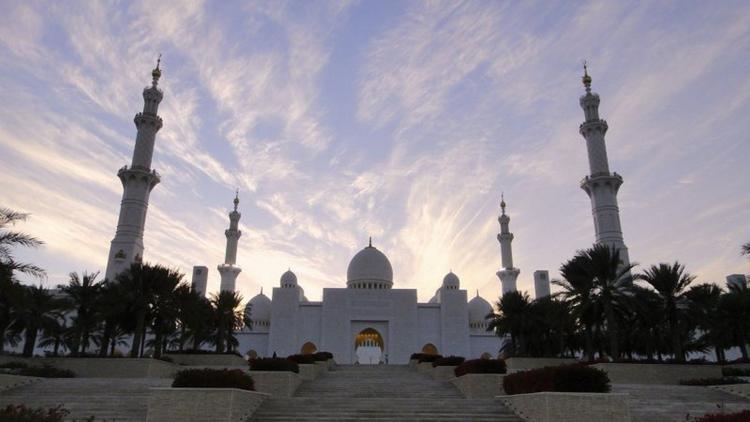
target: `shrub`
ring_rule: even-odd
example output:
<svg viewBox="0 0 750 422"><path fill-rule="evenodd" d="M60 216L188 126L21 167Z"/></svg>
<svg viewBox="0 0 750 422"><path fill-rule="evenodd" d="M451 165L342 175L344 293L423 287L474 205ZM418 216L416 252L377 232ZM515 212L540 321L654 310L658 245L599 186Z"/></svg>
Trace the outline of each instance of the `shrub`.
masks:
<svg viewBox="0 0 750 422"><path fill-rule="evenodd" d="M725 385L736 384L742 384L748 382L740 378L729 376L731 377L715 378L707 378L695 379L679 380L679 385L700 386Z"/></svg>
<svg viewBox="0 0 750 422"><path fill-rule="evenodd" d="M444 356L437 354L422 354L422 355L418 360L419 363L432 363Z"/></svg>
<svg viewBox="0 0 750 422"><path fill-rule="evenodd" d="M315 361L326 361L332 359L333 359L333 354L329 352L317 352L313 354L313 357Z"/></svg>
<svg viewBox="0 0 750 422"><path fill-rule="evenodd" d="M0 364L0 368L11 369L16 369L27 368L28 366L29 365L23 362L15 362L11 361L13 362L9 362L2 364Z"/></svg>
<svg viewBox="0 0 750 422"><path fill-rule="evenodd" d="M29 366L31 367L22 368L17 371L17 375L37 377L52 378L71 378L75 377L75 373L72 371L64 369L59 369L49 365L45 365L41 367Z"/></svg>
<svg viewBox="0 0 750 422"><path fill-rule="evenodd" d="M259 358L257 359L251 359L249 363L251 370L262 371L289 371L297 373L300 371L297 363L287 359L279 358Z"/></svg>
<svg viewBox="0 0 750 422"><path fill-rule="evenodd" d="M244 357L240 353L235 351L217 352L209 350L195 349L187 349L183 350L170 350L163 352L166 354L189 354L212 355L235 355L239 357Z"/></svg>
<svg viewBox="0 0 750 422"><path fill-rule="evenodd" d="M723 368L722 369L722 374L723 376L732 377L737 377L741 376L750 377L750 368L745 369L741 368L725 367Z"/></svg>
<svg viewBox="0 0 750 422"><path fill-rule="evenodd" d="M448 356L435 360L432 365L433 367L442 366L455 366L459 365L465 361L465 358L460 356Z"/></svg>
<svg viewBox="0 0 750 422"><path fill-rule="evenodd" d="M463 362L455 368L454 373L457 377L471 373L478 373L480 374L485 373L503 374L507 372L506 362L502 359L474 359Z"/></svg>
<svg viewBox="0 0 750 422"><path fill-rule="evenodd" d="M578 392L605 393L610 391L609 378L604 371L581 364L573 364L535 369L511 374L504 377L503 384L505 392L510 395L532 393L549 391L554 392Z"/></svg>
<svg viewBox="0 0 750 422"><path fill-rule="evenodd" d="M418 360L423 356L427 354L422 353L414 353L410 356L410 360Z"/></svg>
<svg viewBox="0 0 750 422"><path fill-rule="evenodd" d="M696 420L696 422L745 422L750 420L750 410L745 410L737 413L727 414L709 414L702 417Z"/></svg>
<svg viewBox="0 0 750 422"><path fill-rule="evenodd" d="M299 365L300 364L313 364L315 363L315 359L313 355L311 354L294 354L296 355L291 355L287 357L287 359Z"/></svg>
<svg viewBox="0 0 750 422"><path fill-rule="evenodd" d="M254 391L254 386L252 378L242 370L236 369L230 370L228 369L190 369L177 372L171 387L180 388L234 388Z"/></svg>
<svg viewBox="0 0 750 422"><path fill-rule="evenodd" d="M55 408L45 409L39 408L37 409L29 408L23 405L9 405L3 409L0 409L0 420L6 422L62 422L64 419L70 412L60 406Z"/></svg>

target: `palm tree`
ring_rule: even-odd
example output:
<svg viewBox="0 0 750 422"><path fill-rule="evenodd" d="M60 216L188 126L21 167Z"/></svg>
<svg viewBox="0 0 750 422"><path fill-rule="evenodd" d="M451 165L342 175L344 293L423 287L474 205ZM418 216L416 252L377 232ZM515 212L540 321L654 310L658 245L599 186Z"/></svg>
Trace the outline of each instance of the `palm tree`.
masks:
<svg viewBox="0 0 750 422"><path fill-rule="evenodd" d="M242 311L240 307L242 300L241 296L238 292L222 291L220 293L212 295L210 302L214 310L214 325L216 330L214 341L217 353L222 353L226 350L232 350L232 345L236 346L237 341L234 335L234 331L242 327Z"/></svg>
<svg viewBox="0 0 750 422"><path fill-rule="evenodd" d="M504 293L496 305L497 312L488 315L489 322L487 331L493 331L499 336L510 336L510 342L506 347L510 356L519 355L523 355L527 353L527 346L525 334L528 323L529 310L531 301L528 295L524 292L513 291Z"/></svg>
<svg viewBox="0 0 750 422"><path fill-rule="evenodd" d="M130 308L130 304L127 299L130 297L130 293L125 286L117 282L109 282L105 281L102 285L99 294L97 302L95 304L95 311L103 322L101 329L95 336L95 342L99 348L98 355L105 358L114 346L110 347L115 338L118 333L134 331L134 326L132 314L128 312Z"/></svg>
<svg viewBox="0 0 750 422"><path fill-rule="evenodd" d="M652 266L644 271L644 273L636 276L637 279L645 281L659 294L661 301L660 305L663 310L671 337L672 353L677 361L683 362L685 358L682 336L684 329L683 321L687 311L689 302L685 294L688 287L696 278L686 272L684 266L676 262L671 265L664 263Z"/></svg>
<svg viewBox="0 0 750 422"><path fill-rule="evenodd" d="M732 315L725 315L720 307L721 297L724 293L720 287L714 284L701 284L691 287L685 294L690 302L690 314L696 325L702 332L701 336L704 342L710 345L714 348L717 361L722 363L726 361L724 350L730 347L731 343L731 334L727 331L728 324L724 323Z"/></svg>
<svg viewBox="0 0 750 422"><path fill-rule="evenodd" d="M36 340L39 330L47 329L58 324L58 320L62 306L59 300L49 293L49 290L41 286L25 286L16 321L19 328L24 330L25 337L23 349L23 356L28 357L32 357L36 344Z"/></svg>
<svg viewBox="0 0 750 422"><path fill-rule="evenodd" d="M130 357L139 357L141 353L141 344L145 335L149 310L153 295L153 288L157 283L158 278L162 276L159 270L160 266L156 265L142 264L135 261L129 268L118 275L117 279L117 283L121 285L122 299L127 307L126 312L130 314L134 323L133 334L133 339L130 352Z"/></svg>
<svg viewBox="0 0 750 422"><path fill-rule="evenodd" d="M15 346L17 339L17 332L11 329L15 318L15 314L18 308L23 290L22 286L12 277L12 271L6 267L0 267L0 353L4 352L4 346L6 342L10 343Z"/></svg>
<svg viewBox="0 0 750 422"><path fill-rule="evenodd" d="M179 311L177 300L178 289L188 286L180 284L184 276L179 271L171 269L165 267L157 266L156 271L158 276L154 279L155 283L152 287L152 293L150 311L152 322L152 330L154 334L154 357L158 358L161 357L165 337L172 331L174 331Z"/></svg>
<svg viewBox="0 0 750 422"><path fill-rule="evenodd" d="M727 315L725 322L731 334L733 344L739 347L744 361L748 361L748 344L750 325L750 289L744 284L729 284L727 293L721 296L719 304L720 313Z"/></svg>
<svg viewBox="0 0 750 422"><path fill-rule="evenodd" d="M12 254L12 248L19 246L35 248L40 246L44 243L35 237L19 232L15 232L8 230L8 226L27 219L28 214L15 212L7 208L0 208L0 271L4 274L10 273L11 277L15 271L29 275L35 278L42 279L45 275L45 271L39 267L31 264L16 261Z"/></svg>
<svg viewBox="0 0 750 422"><path fill-rule="evenodd" d="M740 252L744 255L748 255L746 256L750 257L750 242L743 244L742 247L742 252Z"/></svg>
<svg viewBox="0 0 750 422"><path fill-rule="evenodd" d="M70 278L68 284L60 286L61 290L66 293L77 314L73 318L72 330L73 332L73 348L72 353L77 354L80 352L85 354L89 344L89 338L90 334L99 321L99 316L97 313L97 304L103 286L102 282L96 280L99 272L89 273L84 271L80 277L76 272L70 273Z"/></svg>
<svg viewBox="0 0 750 422"><path fill-rule="evenodd" d="M584 353L589 361L594 361L594 326L598 313L597 304L593 297L594 281L593 275L589 270L588 261L585 256L579 254L572 259L563 264L559 270L564 280L553 280L553 284L557 285L563 289L558 295L562 297L569 305L575 317L584 328Z"/></svg>

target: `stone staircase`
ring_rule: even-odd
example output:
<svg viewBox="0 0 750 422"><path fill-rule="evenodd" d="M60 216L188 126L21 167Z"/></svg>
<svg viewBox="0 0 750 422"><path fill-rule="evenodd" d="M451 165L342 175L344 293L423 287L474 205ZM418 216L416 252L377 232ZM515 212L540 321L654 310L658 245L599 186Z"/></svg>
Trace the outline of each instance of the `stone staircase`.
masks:
<svg viewBox="0 0 750 422"><path fill-rule="evenodd" d="M253 417L252 421L439 421L484 421L509 422L522 421L496 399L465 399L453 385L445 381L436 381L427 375L418 373L405 365L353 366L339 366L316 380L303 383L293 398L270 399L263 404Z"/></svg>
<svg viewBox="0 0 750 422"><path fill-rule="evenodd" d="M70 421L87 421L93 416L95 421L117 422L134 421L142 422L146 419L149 391L150 387L168 387L173 380L158 378L122 378L114 379L92 378L45 378L33 383L0 392L0 407L22 404L34 408L53 408L61 404L71 412L66 419Z"/></svg>

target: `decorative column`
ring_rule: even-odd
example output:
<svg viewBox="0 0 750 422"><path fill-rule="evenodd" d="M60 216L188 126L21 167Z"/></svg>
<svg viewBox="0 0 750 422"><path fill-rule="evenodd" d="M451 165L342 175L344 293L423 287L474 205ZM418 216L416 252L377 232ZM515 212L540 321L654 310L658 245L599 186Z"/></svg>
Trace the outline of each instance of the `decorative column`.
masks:
<svg viewBox="0 0 750 422"><path fill-rule="evenodd" d="M515 236L509 230L510 217L505 213L506 204L504 200L504 196L501 196L501 214L498 219L501 226L501 231L497 237L501 247L501 252L502 268L496 274L501 280L503 294L517 290L516 285L517 278L520 273L520 269L513 267L512 248L511 243Z"/></svg>
<svg viewBox="0 0 750 422"><path fill-rule="evenodd" d="M160 176L156 171L151 169L155 138L156 134L162 126L162 120L158 115L158 107L163 97L163 93L157 86L161 74L159 58L156 68L152 72L152 85L143 90L144 106L143 111L136 114L134 121L137 128L136 141L131 166L125 166L117 172L123 186L123 193L117 228L115 236L111 243L106 272L106 278L113 281L119 273L126 269L134 262L142 262L144 248L143 243L143 236L150 192L160 181Z"/></svg>
<svg viewBox="0 0 750 422"><path fill-rule="evenodd" d="M607 122L599 117L598 109L600 102L599 95L591 91L592 78L587 74L587 67L584 62L584 75L582 79L585 89L585 94L580 97L579 103L584 112L585 120L580 126L580 133L586 141L590 172L580 183L581 188L587 193L591 201L595 232L595 243L608 245L619 250L621 262L625 265L629 265L629 254L623 239L617 199L617 193L623 182L623 178L615 172L610 173L605 142L605 137L608 127Z"/></svg>
<svg viewBox="0 0 750 422"><path fill-rule="evenodd" d="M236 280L241 271L241 267L235 266L238 246L238 241L241 236L241 232L238 228L238 223L240 219L241 215L237 210L239 201L237 192L234 202L234 210L229 213L230 222L230 226L225 232L227 240L225 258L225 262L217 267L221 276L220 291L228 291L235 292Z"/></svg>

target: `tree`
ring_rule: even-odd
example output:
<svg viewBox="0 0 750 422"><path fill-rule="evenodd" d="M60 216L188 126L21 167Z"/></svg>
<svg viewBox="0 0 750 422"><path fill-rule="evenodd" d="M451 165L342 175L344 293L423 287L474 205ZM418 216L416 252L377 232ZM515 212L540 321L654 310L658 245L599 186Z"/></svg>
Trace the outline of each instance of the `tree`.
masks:
<svg viewBox="0 0 750 422"><path fill-rule="evenodd" d="M82 353L86 353L89 343L89 338L90 334L99 321L99 316L97 312L97 303L99 300L103 284L95 279L98 277L99 272L89 273L84 271L80 277L76 272L70 273L68 285L60 285L61 290L66 293L71 304L76 313L72 320L73 342L73 350L70 351L75 354Z"/></svg>
<svg viewBox="0 0 750 422"><path fill-rule="evenodd" d="M58 323L62 306L59 299L57 299L45 288L41 286L25 286L16 320L19 329L24 330L24 337L23 356L28 357L32 357L36 344L36 340L39 330L54 328Z"/></svg>
<svg viewBox="0 0 750 422"><path fill-rule="evenodd" d="M12 276L12 272L9 267L0 268L0 352L4 351L5 342L15 345L18 338L17 332L11 329L16 316L15 314L18 309L23 292L23 288Z"/></svg>
<svg viewBox="0 0 750 422"><path fill-rule="evenodd" d="M681 362L685 361L684 345L682 339L685 329L684 324L689 302L685 294L688 287L696 278L687 272L684 266L676 262L671 265L664 263L652 266L640 274L636 278L645 282L656 290L661 300L660 304L669 329L672 353L677 361Z"/></svg>
<svg viewBox="0 0 750 422"><path fill-rule="evenodd" d="M217 294L213 294L210 301L214 311L214 325L215 329L214 342L217 353L222 353L226 350L232 350L232 345L236 346L237 341L233 334L235 330L240 329L243 323L240 305L242 301L241 295L236 292L222 291Z"/></svg>
<svg viewBox="0 0 750 422"><path fill-rule="evenodd" d="M716 360L721 363L726 361L724 350L731 347L731 334L728 330L729 325L726 321L732 316L724 313L720 306L721 298L724 293L720 287L714 284L702 284L691 287L685 294L689 301L690 310L689 314L691 318L695 323L696 327L701 330L701 340L714 348L715 352Z"/></svg>
<svg viewBox="0 0 750 422"><path fill-rule="evenodd" d="M745 361L749 359L747 346L750 335L748 331L750 328L750 289L744 284L729 284L727 293L721 296L719 306L721 313L727 316L725 322L730 332L733 345L738 346Z"/></svg>
<svg viewBox="0 0 750 422"><path fill-rule="evenodd" d="M750 257L750 242L743 244L742 247L742 252L740 252L744 255L748 255L746 256Z"/></svg>
<svg viewBox="0 0 750 422"><path fill-rule="evenodd" d="M20 246L35 248L41 246L44 242L34 237L24 233L9 231L8 226L27 219L28 214L15 212L7 208L0 208L0 272L6 274L9 272L12 277L13 272L20 272L31 276L40 279L45 276L45 271L41 268L32 264L17 262L12 254L12 248Z"/></svg>
<svg viewBox="0 0 750 422"><path fill-rule="evenodd" d="M523 292L515 291L504 293L496 304L497 312L488 315L489 322L487 331L493 331L499 336L510 336L510 343L505 347L509 355L513 356L518 355L525 355L527 352L527 346L525 334L529 316L530 300L529 295Z"/></svg>
<svg viewBox="0 0 750 422"><path fill-rule="evenodd" d="M156 286L160 277L163 277L163 271L164 267L157 265L143 264L135 262L127 269L118 275L117 282L121 285L123 294L122 298L126 305L126 312L132 315L134 323L133 334L134 332L130 353L130 357L139 357L141 354L141 345L146 332L150 308L154 294L154 286Z"/></svg>
<svg viewBox="0 0 750 422"><path fill-rule="evenodd" d="M179 312L177 299L178 289L188 286L180 284L184 276L179 271L159 266L155 266L156 276L154 279L154 284L151 289L153 294L150 299L151 305L152 330L154 334L154 357L158 358L161 357L165 338L169 333L174 331Z"/></svg>
<svg viewBox="0 0 750 422"><path fill-rule="evenodd" d="M594 279L589 267L587 258L580 254L562 265L560 269L563 280L554 280L552 283L564 289L558 294L568 303L575 317L584 328L584 353L589 361L594 361L594 326L598 316L597 304L593 295Z"/></svg>

